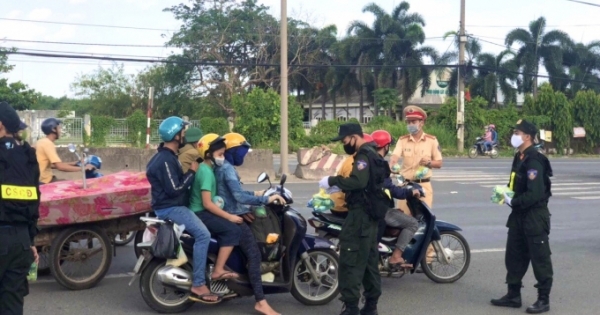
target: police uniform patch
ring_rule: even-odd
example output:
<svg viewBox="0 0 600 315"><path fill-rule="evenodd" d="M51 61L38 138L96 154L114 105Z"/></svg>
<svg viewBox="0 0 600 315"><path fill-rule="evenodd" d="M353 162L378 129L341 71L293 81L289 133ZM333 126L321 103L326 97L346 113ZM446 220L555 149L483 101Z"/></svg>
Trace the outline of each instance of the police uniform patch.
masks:
<svg viewBox="0 0 600 315"><path fill-rule="evenodd" d="M356 165L358 170L360 171L366 168L367 164L367 162L363 160L358 160Z"/></svg>
<svg viewBox="0 0 600 315"><path fill-rule="evenodd" d="M533 169L531 169L527 171L528 178L531 180L534 180L537 176L538 173L537 170Z"/></svg>

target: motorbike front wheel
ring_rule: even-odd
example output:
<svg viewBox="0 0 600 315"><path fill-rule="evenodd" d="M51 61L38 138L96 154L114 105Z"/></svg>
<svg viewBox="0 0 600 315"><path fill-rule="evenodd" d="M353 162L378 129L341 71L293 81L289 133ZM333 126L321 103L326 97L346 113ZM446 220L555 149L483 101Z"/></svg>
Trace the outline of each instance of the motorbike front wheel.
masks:
<svg viewBox="0 0 600 315"><path fill-rule="evenodd" d="M327 249L316 249L308 252L310 264L317 274L321 283L317 284L312 278L309 268L305 265L305 261L301 258L297 260L294 270L293 281L291 293L295 299L305 305L325 305L332 301L339 293L338 284L339 262L339 257L335 251Z"/></svg>
<svg viewBox="0 0 600 315"><path fill-rule="evenodd" d="M471 147L473 148L470 148L468 153L468 157L472 159L477 157L478 153L478 152L477 148Z"/></svg>
<svg viewBox="0 0 600 315"><path fill-rule="evenodd" d="M492 150L490 154L490 157L493 159L495 159L499 157L499 152L497 148L492 148Z"/></svg>
<svg viewBox="0 0 600 315"><path fill-rule="evenodd" d="M157 276L158 270L166 265L166 260L154 259L142 272L139 282L140 291L143 299L150 308L160 313L179 313L184 311L191 307L195 303L187 298L191 294L177 289L166 287L160 282ZM191 267L192 266L186 265L181 268Z"/></svg>
<svg viewBox="0 0 600 315"><path fill-rule="evenodd" d="M440 233L441 238L440 242L443 248L445 254L448 260L448 263L443 263L443 260L437 257L440 253L437 253L431 262L427 263L427 257L424 257L421 263L423 271L429 279L437 283L453 283L462 277L466 272L469 266L471 254L469 246L465 238L459 233L455 231L445 231ZM456 243L456 246L451 245Z"/></svg>

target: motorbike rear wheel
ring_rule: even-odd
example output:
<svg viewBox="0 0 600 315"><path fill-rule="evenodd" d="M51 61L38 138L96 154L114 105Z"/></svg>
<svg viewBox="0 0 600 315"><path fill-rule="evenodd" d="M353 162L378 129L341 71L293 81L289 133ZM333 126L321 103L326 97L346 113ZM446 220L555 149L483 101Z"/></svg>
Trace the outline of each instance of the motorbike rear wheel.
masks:
<svg viewBox="0 0 600 315"><path fill-rule="evenodd" d="M190 293L162 286L158 281L157 274L158 270L166 265L166 260L154 259L149 264L142 272L139 282L140 291L143 299L150 308L160 313L180 313L190 308L195 303L188 299ZM177 299L170 299L162 298L163 293L165 295L170 291Z"/></svg>
<svg viewBox="0 0 600 315"><path fill-rule="evenodd" d="M117 246L124 246L132 241L135 237L136 231L129 231L131 232L127 233L125 238L123 239L122 240L121 235L116 235L114 239L114 245Z"/></svg>
<svg viewBox="0 0 600 315"><path fill-rule="evenodd" d="M424 257L421 263L423 271L429 279L437 283L453 283L462 277L468 269L470 262L471 255L469 246L465 238L459 233L455 231L445 231L440 233L441 239L440 241L445 252L446 256L450 258L449 264L445 264L438 258L434 258L432 262L428 264L427 261L427 257ZM456 259L457 254L462 252L464 257L462 264L457 265L454 272L448 275L443 275L434 267L438 265L445 270L452 266L452 264ZM450 249L450 241L455 241L461 247L458 249Z"/></svg>
<svg viewBox="0 0 600 315"><path fill-rule="evenodd" d="M471 147L473 148L470 148L468 153L468 157L472 159L477 157L478 156L478 152L477 148Z"/></svg>
<svg viewBox="0 0 600 315"><path fill-rule="evenodd" d="M322 285L318 285L313 282L311 275L303 259L299 258L294 269L292 288L291 293L294 298L305 305L323 305L327 304L337 297L339 293L339 284L338 280L339 272L339 256L335 251L328 249L316 249L308 252L311 266L318 274ZM303 284L308 284L308 292L299 287ZM322 287L327 287L323 294L319 294ZM316 294L311 289L316 287ZM320 255L325 259L318 259ZM334 274L330 274L332 270Z"/></svg>

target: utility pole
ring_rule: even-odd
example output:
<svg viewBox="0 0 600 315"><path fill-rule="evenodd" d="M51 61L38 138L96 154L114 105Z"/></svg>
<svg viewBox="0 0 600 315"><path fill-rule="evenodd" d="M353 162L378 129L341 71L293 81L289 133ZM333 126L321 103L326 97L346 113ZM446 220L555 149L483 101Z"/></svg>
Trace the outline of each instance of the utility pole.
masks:
<svg viewBox="0 0 600 315"><path fill-rule="evenodd" d="M464 136L465 132L464 111L465 78L466 72L464 67L465 63L465 47L467 39L465 32L465 0L461 0L460 24L459 41L459 72L458 93L457 116L457 125L458 129L457 136L457 146L459 152L463 152L464 148Z"/></svg>
<svg viewBox="0 0 600 315"><path fill-rule="evenodd" d="M149 96L147 112L147 123L146 140L146 144L145 148L149 150L150 144L151 124L152 111L154 94L154 88L150 86L149 91Z"/></svg>
<svg viewBox="0 0 600 315"><path fill-rule="evenodd" d="M287 22L287 0L281 0L281 19L280 23L281 33L281 45L280 49L281 53L280 61L281 73L281 90L280 122L281 126L280 157L281 170L282 174L289 174L288 159L288 83L288 55Z"/></svg>

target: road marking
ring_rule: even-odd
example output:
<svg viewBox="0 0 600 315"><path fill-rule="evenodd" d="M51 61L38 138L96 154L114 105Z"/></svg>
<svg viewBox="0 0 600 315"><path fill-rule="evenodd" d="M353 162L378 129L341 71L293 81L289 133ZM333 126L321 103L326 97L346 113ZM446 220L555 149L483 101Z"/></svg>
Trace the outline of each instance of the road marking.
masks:
<svg viewBox="0 0 600 315"><path fill-rule="evenodd" d="M491 249L485 249L471 250L471 253L483 253L500 252L504 252L505 250L505 248L493 248Z"/></svg>
<svg viewBox="0 0 600 315"><path fill-rule="evenodd" d="M573 199L584 200L595 200L600 199L600 196L588 196L586 197L573 197Z"/></svg>

